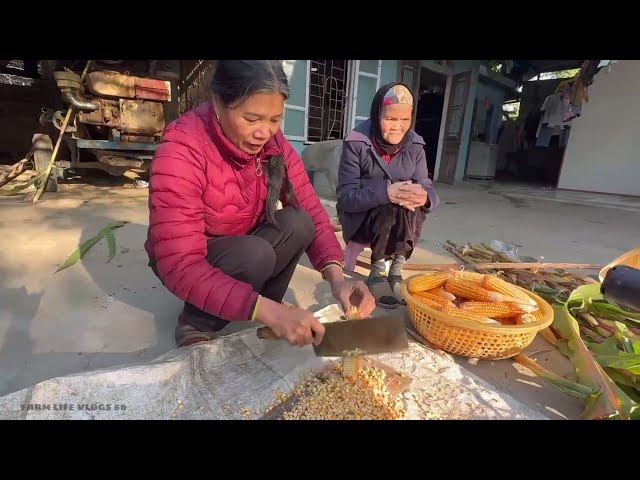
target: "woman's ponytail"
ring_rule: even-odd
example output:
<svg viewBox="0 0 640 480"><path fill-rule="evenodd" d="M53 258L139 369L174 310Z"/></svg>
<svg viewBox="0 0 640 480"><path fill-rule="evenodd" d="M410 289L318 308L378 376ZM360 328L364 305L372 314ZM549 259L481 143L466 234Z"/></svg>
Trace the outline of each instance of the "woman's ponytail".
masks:
<svg viewBox="0 0 640 480"><path fill-rule="evenodd" d="M268 183L268 188L266 202L265 214L267 222L277 227L277 222L275 218L275 214L277 210L277 204L279 200L288 205L298 207L298 203L294 188L289 179L283 155L277 155L270 158L265 169L265 173Z"/></svg>

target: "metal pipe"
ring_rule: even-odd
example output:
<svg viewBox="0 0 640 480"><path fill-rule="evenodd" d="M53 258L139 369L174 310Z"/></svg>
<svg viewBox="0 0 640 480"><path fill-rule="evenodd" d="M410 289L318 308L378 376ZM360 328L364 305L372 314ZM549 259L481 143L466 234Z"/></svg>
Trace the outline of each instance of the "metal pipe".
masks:
<svg viewBox="0 0 640 480"><path fill-rule="evenodd" d="M97 104L87 101L83 101L78 99L74 96L72 91L68 90L64 92L65 97L72 105L80 110L87 111L95 111L101 108Z"/></svg>

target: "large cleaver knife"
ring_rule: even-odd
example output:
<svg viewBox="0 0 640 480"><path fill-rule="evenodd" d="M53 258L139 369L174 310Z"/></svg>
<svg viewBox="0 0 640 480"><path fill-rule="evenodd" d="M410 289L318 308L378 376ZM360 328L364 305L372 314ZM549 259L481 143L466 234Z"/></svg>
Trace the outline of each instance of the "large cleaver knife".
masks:
<svg viewBox="0 0 640 480"><path fill-rule="evenodd" d="M405 328L405 323L402 315L383 316L357 320L349 320L323 323L326 330L321 344L313 346L316 356L325 357L339 357L350 351L357 351L359 355L368 355L394 352L408 348L408 339ZM281 340L269 327L258 328L257 334L259 338L269 340Z"/></svg>

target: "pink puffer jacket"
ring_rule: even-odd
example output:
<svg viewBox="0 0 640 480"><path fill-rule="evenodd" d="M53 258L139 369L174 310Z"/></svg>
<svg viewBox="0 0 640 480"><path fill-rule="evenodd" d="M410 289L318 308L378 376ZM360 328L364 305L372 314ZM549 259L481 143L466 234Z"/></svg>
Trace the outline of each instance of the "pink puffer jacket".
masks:
<svg viewBox="0 0 640 480"><path fill-rule="evenodd" d="M256 175L256 157L244 153L224 137L210 103L205 103L183 115L168 125L151 165L149 192L149 228L145 248L151 261L155 260L158 272L165 286L178 297L209 313L228 320L247 320L258 295L251 286L228 276L206 261L207 239L216 236L243 235L263 220L267 190L265 175ZM270 156L280 154L284 156L288 174L300 204L312 218L316 228L316 237L307 251L311 263L318 271L329 261L343 261L343 251L330 224L329 218L315 193L300 157L282 133L278 132L264 147L261 157L261 162L267 162Z"/></svg>

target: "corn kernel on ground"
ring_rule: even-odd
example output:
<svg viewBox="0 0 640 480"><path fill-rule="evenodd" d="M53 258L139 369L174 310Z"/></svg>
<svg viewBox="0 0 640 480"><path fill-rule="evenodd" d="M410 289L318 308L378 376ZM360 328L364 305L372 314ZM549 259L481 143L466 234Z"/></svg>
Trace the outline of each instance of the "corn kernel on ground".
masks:
<svg viewBox="0 0 640 480"><path fill-rule="evenodd" d="M357 378L352 381L338 375L326 378L319 378L311 374L303 381L298 384L292 393L300 396L300 401L290 410L282 414L283 420L398 420L406 417L406 412L400 398L395 398L390 395L385 385L386 373L374 367L365 367L359 369ZM278 402L286 401L287 396L278 394ZM337 364L336 373L341 372L342 366Z"/></svg>

